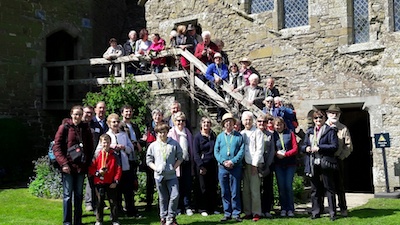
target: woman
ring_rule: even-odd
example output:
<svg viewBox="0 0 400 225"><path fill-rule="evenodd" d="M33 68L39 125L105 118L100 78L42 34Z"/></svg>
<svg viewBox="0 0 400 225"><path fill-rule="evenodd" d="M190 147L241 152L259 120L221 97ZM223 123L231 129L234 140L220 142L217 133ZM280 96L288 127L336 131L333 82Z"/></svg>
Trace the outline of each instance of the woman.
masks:
<svg viewBox="0 0 400 225"><path fill-rule="evenodd" d="M194 175L194 171L192 171L193 159L193 140L192 135L188 128L186 128L186 117L183 112L179 111L172 115L172 119L174 123L174 127L169 130L168 137L170 137L179 143L183 153L183 161L177 170L177 174L179 181L179 188L180 198L179 200L180 204L179 208L182 210L185 209L186 214L189 216L193 215L193 212L190 207L191 205L192 176Z"/></svg>
<svg viewBox="0 0 400 225"><path fill-rule="evenodd" d="M156 33L152 35L152 43L148 50L149 55L154 56L155 56L160 52L165 49L165 41L162 39L158 33ZM165 58L161 57L163 58L156 58L151 60L151 64L154 70L154 73L161 73L163 68L165 64Z"/></svg>
<svg viewBox="0 0 400 225"><path fill-rule="evenodd" d="M275 145L273 137L273 132L270 132L267 128L267 122L274 120L271 115L267 114L266 115L262 115L257 118L257 128L261 130L263 133L264 150L263 155L264 162L262 166L260 166L259 170L259 174L262 179L262 190L261 203L262 211L266 218L272 218L271 212L273 205L274 201L273 188L273 162L275 154Z"/></svg>
<svg viewBox="0 0 400 225"><path fill-rule="evenodd" d="M193 151L194 159L198 176L200 188L200 192L196 199L200 200L199 201L199 210L202 216L207 216L211 213L219 213L216 211L217 207L217 162L214 156L214 147L216 138L216 134L211 130L211 120L206 117L202 117L200 124L200 131L194 136L193 145Z"/></svg>
<svg viewBox="0 0 400 225"><path fill-rule="evenodd" d="M94 148L93 145L93 136L87 123L83 123L82 120L83 110L81 106L73 106L70 112L71 118L64 119L59 127L55 136L55 143L53 147L53 151L57 161L61 168L63 187L63 225L72 224L82 224L82 211L83 189L85 174L87 173L90 162L90 157ZM71 153L67 150L73 150L75 145L76 150L83 153L77 160L73 160ZM74 218L72 221L72 200L74 200Z"/></svg>
<svg viewBox="0 0 400 225"><path fill-rule="evenodd" d="M326 114L322 111L318 110L313 113L313 119L315 126L310 128L307 130L305 140L302 149L307 155L305 169L305 173L311 176L311 192L312 212L311 219L320 218L320 214L324 212L323 199L326 193L328 200L330 218L333 222L336 218L336 198L335 198L334 169L325 167L325 163L329 161L334 165L334 154L338 147L338 138L335 129L326 124Z"/></svg>
<svg viewBox="0 0 400 225"><path fill-rule="evenodd" d="M275 170L279 192L279 196L281 207L281 217L285 217L286 215L290 217L294 217L294 203L293 184L293 180L296 169L296 155L298 152L298 147L295 135L294 133L287 129L284 121L282 117L278 117L274 119L274 126L275 130L274 134L275 150L276 150L274 162L275 166Z"/></svg>
<svg viewBox="0 0 400 225"><path fill-rule="evenodd" d="M154 109L152 112L152 121L148 125L146 131L141 139L146 142L146 150L150 144L155 141L157 136L155 130L154 130L156 126L162 123L163 123L163 112L159 109ZM154 171L146 165L145 168L141 168L146 172L146 201L147 205L146 207L146 211L151 211L152 209L153 198L155 185L154 178ZM145 162L145 158L141 158L143 159L141 160Z"/></svg>
<svg viewBox="0 0 400 225"><path fill-rule="evenodd" d="M119 126L119 116L115 113L111 113L107 118L107 124L110 129L106 132L111 138L111 147L119 158L121 162L122 168L122 174L121 178L120 183L117 187L118 188L117 197L118 202L117 206L120 213L124 212L122 206L122 193L124 196L126 213L129 215L133 215L136 213L134 209L133 185L134 175L131 171L129 161L128 155L133 154L134 148L132 143L129 139L128 135L124 132L120 131Z"/></svg>
<svg viewBox="0 0 400 225"><path fill-rule="evenodd" d="M136 41L135 46L135 55L138 56L145 56L148 50L152 43L149 39L148 41L149 34L147 30L148 29L143 28L139 33L139 40ZM147 71L148 68L146 67L148 66L145 60L141 60L140 63L140 71L137 72L144 74L143 73Z"/></svg>

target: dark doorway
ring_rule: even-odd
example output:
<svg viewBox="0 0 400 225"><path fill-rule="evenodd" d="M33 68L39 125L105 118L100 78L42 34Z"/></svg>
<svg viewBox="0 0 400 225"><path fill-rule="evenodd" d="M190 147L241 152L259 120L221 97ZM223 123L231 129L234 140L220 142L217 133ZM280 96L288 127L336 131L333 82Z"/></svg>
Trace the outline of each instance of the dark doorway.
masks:
<svg viewBox="0 0 400 225"><path fill-rule="evenodd" d="M345 165L345 176L344 180L346 191L350 192L367 193L374 193L372 169L373 162L372 157L372 143L370 131L370 118L368 112L363 110L359 107L355 108L348 108L339 106L342 110L340 121L348 127L352 138L353 146L353 151L349 157L344 161Z"/></svg>

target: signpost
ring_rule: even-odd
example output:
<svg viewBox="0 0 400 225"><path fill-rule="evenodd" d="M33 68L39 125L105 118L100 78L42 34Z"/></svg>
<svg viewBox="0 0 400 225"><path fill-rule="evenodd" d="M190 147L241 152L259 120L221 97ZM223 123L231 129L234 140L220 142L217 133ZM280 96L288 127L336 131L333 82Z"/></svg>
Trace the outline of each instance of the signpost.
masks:
<svg viewBox="0 0 400 225"><path fill-rule="evenodd" d="M389 186L389 182L387 166L386 155L385 151L385 147L390 147L390 140L389 133L377 133L379 134L374 134L375 143L375 147L378 148L382 148L382 152L384 171L385 175L386 187L386 193L389 193L390 191Z"/></svg>

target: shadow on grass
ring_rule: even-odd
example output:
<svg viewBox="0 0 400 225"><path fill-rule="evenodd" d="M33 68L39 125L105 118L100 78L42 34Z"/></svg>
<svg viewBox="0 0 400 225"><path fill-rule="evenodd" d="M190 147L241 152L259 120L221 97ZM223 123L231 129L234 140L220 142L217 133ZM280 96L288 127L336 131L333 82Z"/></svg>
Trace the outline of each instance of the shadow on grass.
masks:
<svg viewBox="0 0 400 225"><path fill-rule="evenodd" d="M349 213L349 217L368 218L372 218L388 216L395 214L395 212L399 212L400 210L400 209L378 209L368 208L364 208L362 209L357 209L353 210Z"/></svg>

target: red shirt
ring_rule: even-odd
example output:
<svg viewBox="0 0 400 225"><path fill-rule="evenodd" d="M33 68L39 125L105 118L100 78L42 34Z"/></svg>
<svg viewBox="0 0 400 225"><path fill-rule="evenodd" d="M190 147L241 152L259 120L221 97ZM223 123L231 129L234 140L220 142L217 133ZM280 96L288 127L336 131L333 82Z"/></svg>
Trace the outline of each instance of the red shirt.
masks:
<svg viewBox="0 0 400 225"><path fill-rule="evenodd" d="M122 169L118 162L119 161L116 157L115 152L111 149L107 152L101 150L97 157L95 158L93 162L89 168L89 174L91 175L96 175L96 172L100 170L101 168L106 167L107 169L106 173L103 176L104 179L100 179L100 177L99 176L95 176L94 179L94 184L110 184L117 181L121 181L120 180L122 173Z"/></svg>

